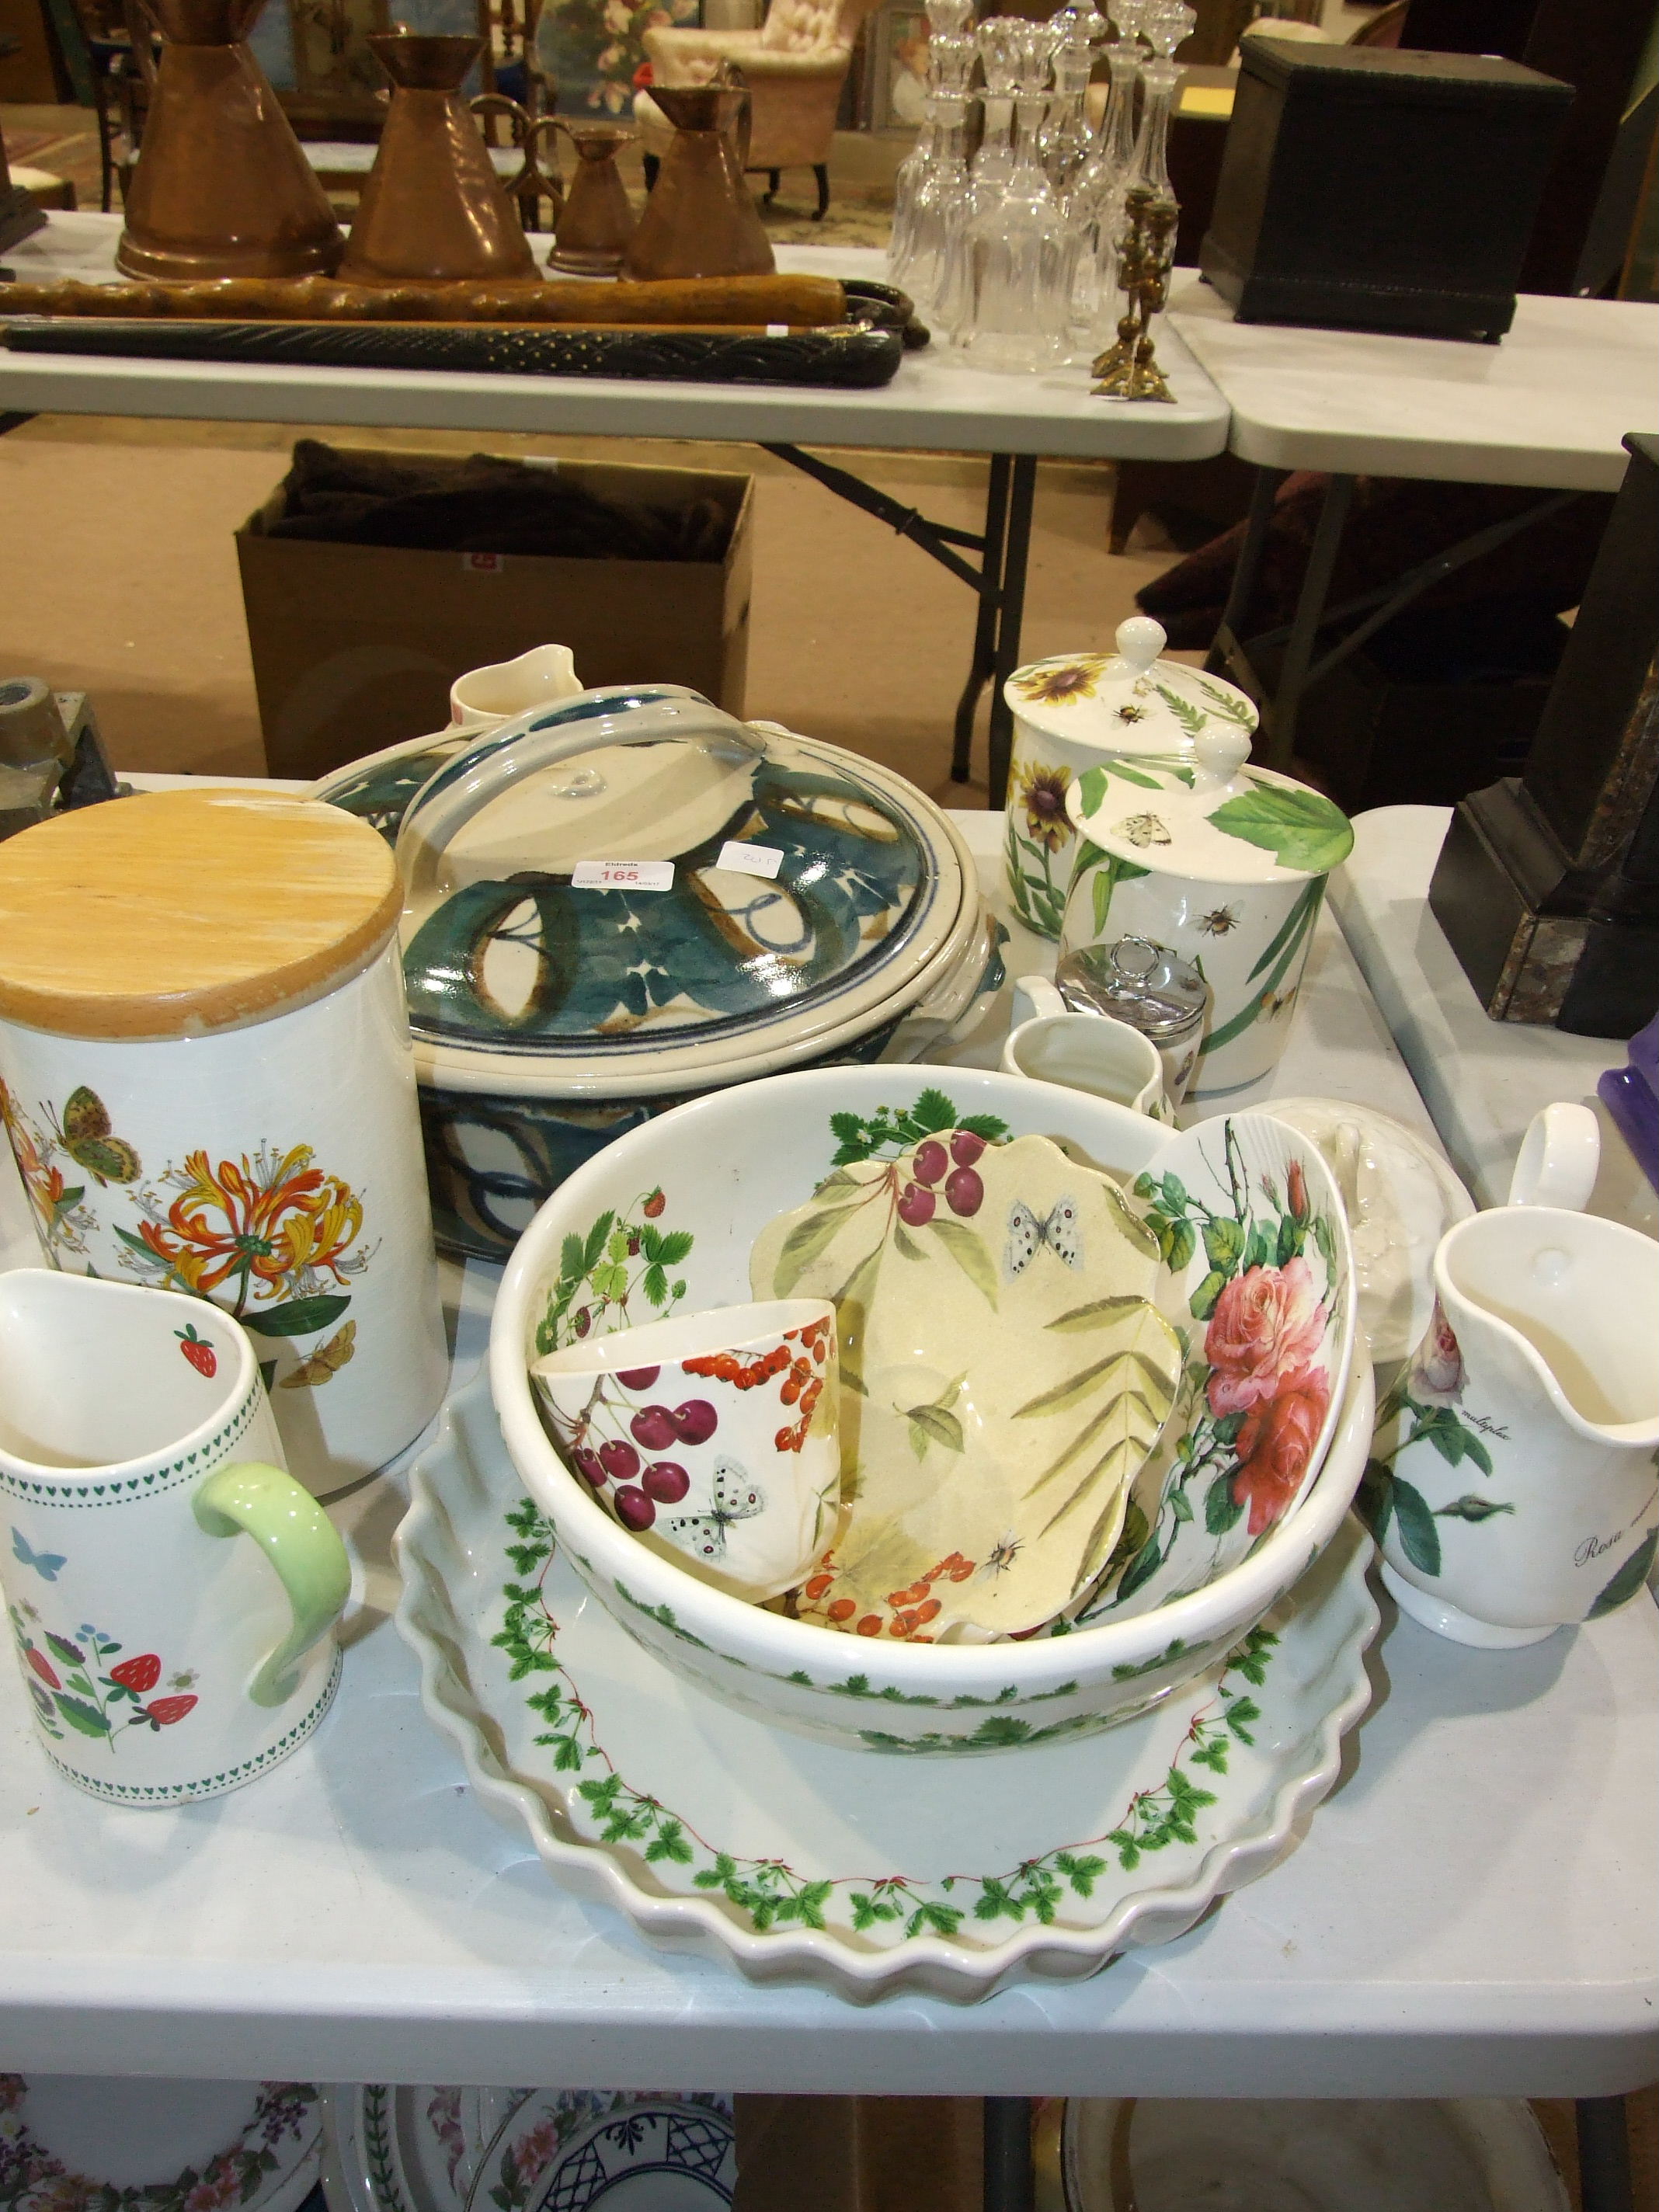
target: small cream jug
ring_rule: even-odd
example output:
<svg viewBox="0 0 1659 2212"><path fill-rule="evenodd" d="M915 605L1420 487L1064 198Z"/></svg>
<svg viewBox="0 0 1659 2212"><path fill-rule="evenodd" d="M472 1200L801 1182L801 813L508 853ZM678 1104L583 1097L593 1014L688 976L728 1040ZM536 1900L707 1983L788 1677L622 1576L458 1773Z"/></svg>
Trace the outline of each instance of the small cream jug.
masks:
<svg viewBox="0 0 1659 2212"><path fill-rule="evenodd" d="M1640 1593L1659 1542L1659 1243L1607 1219L1547 1206L1510 1206L1480 1213L1453 1226L1439 1242L1432 1267L1437 1304L1428 1331L1408 1368L1384 1400L1362 1498L1384 1554L1383 1578L1403 1609L1437 1632L1468 1644L1504 1649L1538 1642L1559 1626L1604 1616Z"/></svg>
<svg viewBox="0 0 1659 2212"><path fill-rule="evenodd" d="M29 1267L0 1275L0 1585L37 1735L49 1760L71 1781L105 1802L143 1808L220 1795L270 1769L301 1744L327 1710L338 1679L340 1657L331 1632L349 1595L350 1567L341 1540L312 1496L288 1474L253 1347L244 1330L216 1307L156 1291Z"/></svg>

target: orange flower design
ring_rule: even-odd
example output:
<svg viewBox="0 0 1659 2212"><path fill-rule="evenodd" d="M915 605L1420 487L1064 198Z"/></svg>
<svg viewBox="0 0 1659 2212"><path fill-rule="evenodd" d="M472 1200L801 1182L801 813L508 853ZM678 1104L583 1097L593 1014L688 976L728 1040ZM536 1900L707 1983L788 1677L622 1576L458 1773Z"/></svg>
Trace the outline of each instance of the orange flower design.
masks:
<svg viewBox="0 0 1659 2212"><path fill-rule="evenodd" d="M203 1297L236 1277L236 1312L242 1312L250 1295L265 1303L325 1276L343 1285L345 1257L362 1228L362 1206L347 1184L312 1167L311 1148L299 1146L279 1157L267 1152L210 1165L205 1151L191 1152L176 1180L182 1188L163 1218L143 1221L138 1236L177 1285Z"/></svg>
<svg viewBox="0 0 1659 2212"><path fill-rule="evenodd" d="M1097 684L1109 665L1105 659L1096 657L1054 665L1038 665L1012 679L1017 688L1026 699L1042 704L1064 704L1073 700L1095 696Z"/></svg>
<svg viewBox="0 0 1659 2212"><path fill-rule="evenodd" d="M49 1249L60 1242L76 1252L84 1248L82 1230L84 1216L64 1202L70 1193L64 1173L49 1161L46 1139L27 1121L3 1082L0 1079L0 1124L9 1141L27 1195Z"/></svg>

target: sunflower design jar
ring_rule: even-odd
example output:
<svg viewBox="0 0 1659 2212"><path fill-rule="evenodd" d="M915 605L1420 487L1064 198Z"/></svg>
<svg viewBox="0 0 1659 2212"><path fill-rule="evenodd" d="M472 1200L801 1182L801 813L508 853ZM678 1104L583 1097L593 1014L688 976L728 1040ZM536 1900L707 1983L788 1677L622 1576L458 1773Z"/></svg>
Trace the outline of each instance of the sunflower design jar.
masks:
<svg viewBox="0 0 1659 2212"><path fill-rule="evenodd" d="M1073 779L1090 769L1116 761L1123 790L1158 787L1149 771L1189 764L1198 737L1217 727L1254 733L1257 711L1245 695L1230 684L1180 664L1159 659L1167 635L1151 617L1134 617L1118 626L1115 654L1071 653L1026 665L1010 677L1004 691L1014 718L1005 848L1006 882L1014 913L1040 936L1057 940L1077 851L1077 832L1066 810L1066 793Z"/></svg>
<svg viewBox="0 0 1659 2212"><path fill-rule="evenodd" d="M179 1293L179 1355L207 1375L215 1353L190 1321L190 1298L210 1300L250 1331L291 1473L323 1497L381 1466L418 1435L441 1401L447 1366L397 933L403 898L391 852L371 828L332 807L252 791L205 788L125 798L53 817L0 845L0 1115L46 1262L67 1272Z"/></svg>

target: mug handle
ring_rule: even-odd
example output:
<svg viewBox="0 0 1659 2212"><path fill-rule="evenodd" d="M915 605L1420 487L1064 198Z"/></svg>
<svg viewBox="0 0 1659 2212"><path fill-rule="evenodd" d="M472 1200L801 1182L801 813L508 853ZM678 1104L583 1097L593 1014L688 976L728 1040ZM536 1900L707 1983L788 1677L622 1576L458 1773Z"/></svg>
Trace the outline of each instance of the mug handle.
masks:
<svg viewBox="0 0 1659 2212"><path fill-rule="evenodd" d="M1036 972L1015 979L1010 1022L1011 1030L1030 1019L1064 1013L1070 1011L1056 984L1048 975Z"/></svg>
<svg viewBox="0 0 1659 2212"><path fill-rule="evenodd" d="M195 1493L191 1505L198 1525L210 1536L228 1537L245 1531L261 1547L283 1587L293 1613L291 1630L259 1667L247 1692L256 1705L277 1706L293 1694L298 1681L297 1662L341 1615L350 1590L350 1565L343 1540L313 1497L292 1476L267 1463L250 1462L224 1466L210 1475Z"/></svg>
<svg viewBox="0 0 1659 2212"><path fill-rule="evenodd" d="M1511 1206L1538 1206L1583 1212L1592 1194L1600 1166L1601 1130L1593 1110L1580 1103L1563 1101L1548 1105L1534 1115L1524 1135L1510 1184L1507 1202Z"/></svg>

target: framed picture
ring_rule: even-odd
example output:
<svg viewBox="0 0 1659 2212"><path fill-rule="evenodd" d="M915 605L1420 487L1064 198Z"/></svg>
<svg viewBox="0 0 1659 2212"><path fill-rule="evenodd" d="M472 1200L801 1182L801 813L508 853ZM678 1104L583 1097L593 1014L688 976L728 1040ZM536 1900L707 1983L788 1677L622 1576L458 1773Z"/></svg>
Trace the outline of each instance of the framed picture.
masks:
<svg viewBox="0 0 1659 2212"><path fill-rule="evenodd" d="M927 88L928 26L925 9L908 0L889 0L866 20L866 128L873 131L915 129L921 124Z"/></svg>

